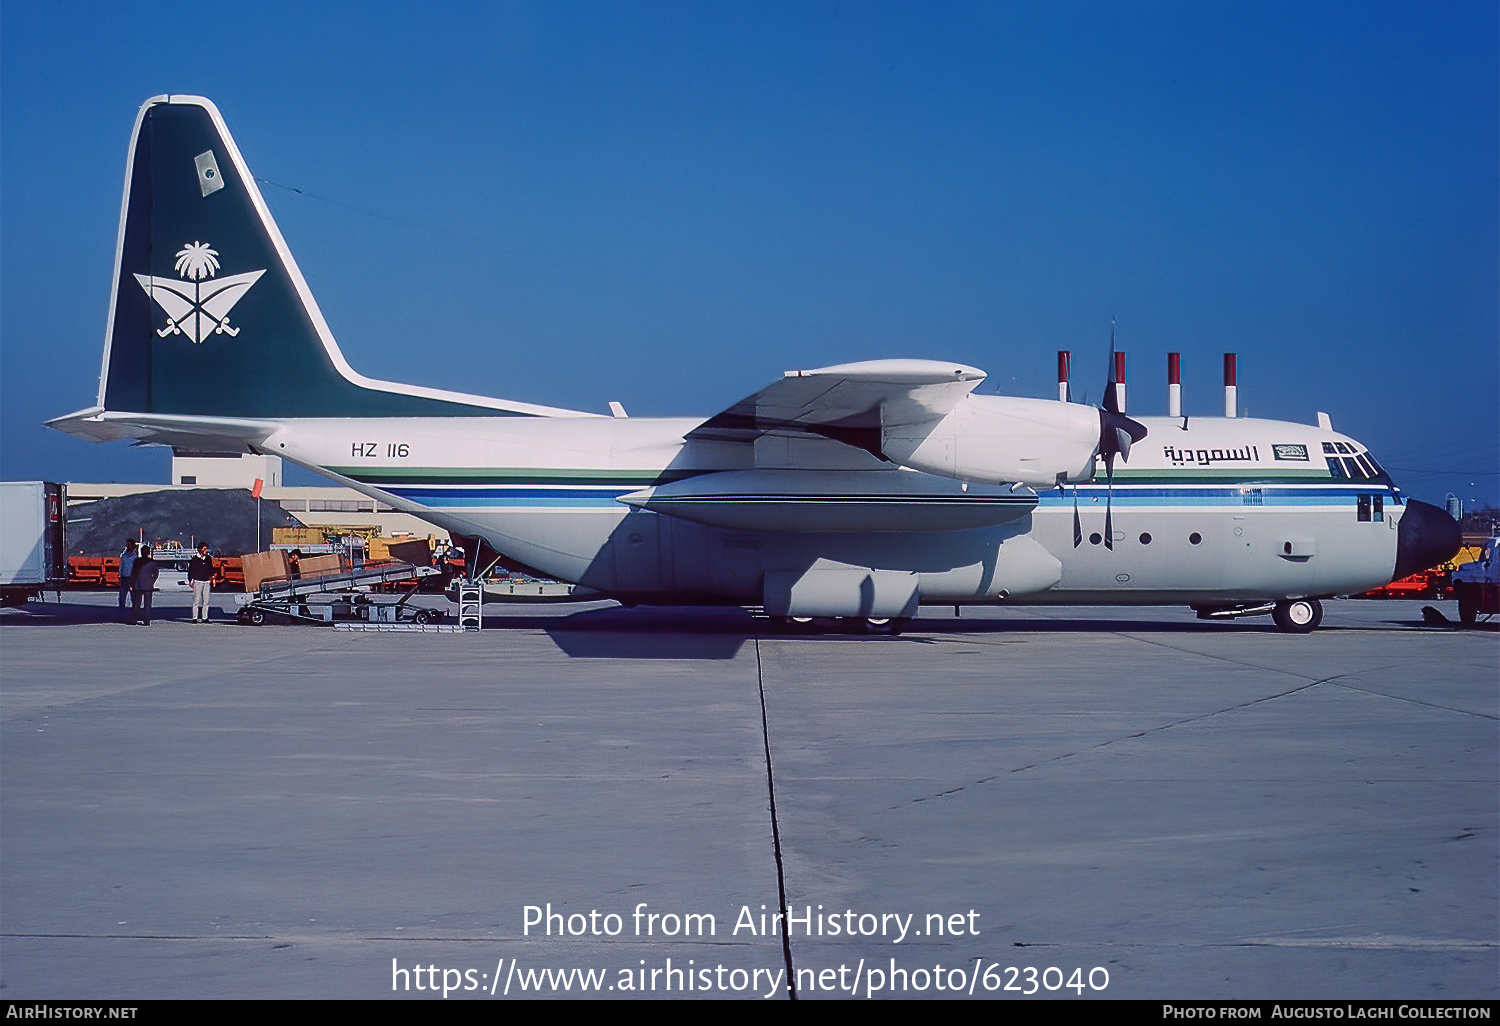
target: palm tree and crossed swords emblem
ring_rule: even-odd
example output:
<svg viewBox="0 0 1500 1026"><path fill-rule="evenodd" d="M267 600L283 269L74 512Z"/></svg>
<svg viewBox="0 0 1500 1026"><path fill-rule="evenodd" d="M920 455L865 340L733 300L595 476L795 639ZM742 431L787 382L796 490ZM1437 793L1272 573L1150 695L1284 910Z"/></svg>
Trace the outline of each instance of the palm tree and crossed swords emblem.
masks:
<svg viewBox="0 0 1500 1026"><path fill-rule="evenodd" d="M148 295L164 310L168 317L167 326L157 331L159 338L174 334L184 334L195 343L201 343L211 334L238 336L240 329L230 325L228 315L237 302L266 271L260 270L214 279L219 267L218 253L207 244L196 241L185 245L177 254L174 268L183 280L137 274L133 275Z"/></svg>

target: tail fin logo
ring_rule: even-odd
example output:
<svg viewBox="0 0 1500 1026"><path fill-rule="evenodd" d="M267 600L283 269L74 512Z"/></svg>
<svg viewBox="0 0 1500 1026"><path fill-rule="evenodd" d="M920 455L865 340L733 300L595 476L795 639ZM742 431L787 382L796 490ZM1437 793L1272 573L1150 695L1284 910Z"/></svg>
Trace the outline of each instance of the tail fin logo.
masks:
<svg viewBox="0 0 1500 1026"><path fill-rule="evenodd" d="M134 274L143 289L167 315L167 325L157 331L158 336L185 335L196 344L200 344L213 334L239 335L240 329L230 325L228 316L234 306L264 273L264 269L213 280L219 269L219 254L206 243L195 241L185 245L176 255L175 268L182 280Z"/></svg>

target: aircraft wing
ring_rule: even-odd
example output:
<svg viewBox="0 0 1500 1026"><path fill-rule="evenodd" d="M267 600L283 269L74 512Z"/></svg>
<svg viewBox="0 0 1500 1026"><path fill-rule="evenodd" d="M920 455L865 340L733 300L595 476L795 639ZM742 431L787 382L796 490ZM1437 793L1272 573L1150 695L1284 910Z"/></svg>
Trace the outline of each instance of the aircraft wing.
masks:
<svg viewBox="0 0 1500 1026"><path fill-rule="evenodd" d="M1034 488L1054 487L1060 480L1085 480L1092 475L1095 454L1105 451L1124 455L1128 450L1114 438L1121 430L1138 442L1146 428L1117 414L1106 414L1092 407L1049 400L972 394L986 375L975 367L927 360L883 360L788 372L783 378L703 422L687 434L688 439L751 444L766 435L822 437L866 451L880 460L900 467L963 481L1024 484Z"/></svg>
<svg viewBox="0 0 1500 1026"><path fill-rule="evenodd" d="M939 422L986 377L983 371L963 365L925 360L881 360L839 365L819 369L787 372L783 378L703 422L686 435L689 439L753 443L755 439L770 433L823 436L880 455L882 428Z"/></svg>

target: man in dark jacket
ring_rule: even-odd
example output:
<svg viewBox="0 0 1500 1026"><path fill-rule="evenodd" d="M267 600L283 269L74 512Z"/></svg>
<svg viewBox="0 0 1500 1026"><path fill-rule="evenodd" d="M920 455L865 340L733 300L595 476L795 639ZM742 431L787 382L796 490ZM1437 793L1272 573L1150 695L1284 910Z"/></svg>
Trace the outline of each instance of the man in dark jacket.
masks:
<svg viewBox="0 0 1500 1026"><path fill-rule="evenodd" d="M143 544L135 565L132 577L132 624L150 625L153 592L160 572L159 564L153 558L151 545ZM144 604L144 620L141 615Z"/></svg>
<svg viewBox="0 0 1500 1026"><path fill-rule="evenodd" d="M120 556L119 573L119 591L118 602L121 619L124 619L127 604L131 596L134 566L137 556L137 546L135 541L127 541Z"/></svg>
<svg viewBox="0 0 1500 1026"><path fill-rule="evenodd" d="M208 623L209 618L209 598L214 572L213 561L209 553L208 543L201 543L198 547L198 553L189 560L187 576L193 590L192 622Z"/></svg>

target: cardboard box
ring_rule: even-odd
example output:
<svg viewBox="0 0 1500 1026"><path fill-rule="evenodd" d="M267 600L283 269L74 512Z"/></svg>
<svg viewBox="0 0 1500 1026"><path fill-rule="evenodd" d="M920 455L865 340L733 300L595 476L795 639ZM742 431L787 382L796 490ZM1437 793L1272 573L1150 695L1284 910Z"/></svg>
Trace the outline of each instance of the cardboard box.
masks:
<svg viewBox="0 0 1500 1026"><path fill-rule="evenodd" d="M345 557L335 554L303 556L300 561L300 576L304 578L321 574L338 572L347 568Z"/></svg>
<svg viewBox="0 0 1500 1026"><path fill-rule="evenodd" d="M427 540L415 540L388 544L389 558L417 566L431 566L431 548Z"/></svg>
<svg viewBox="0 0 1500 1026"><path fill-rule="evenodd" d="M272 531L272 544L279 545L305 546L325 544L325 539L323 531L317 528L299 527L274 527Z"/></svg>
<svg viewBox="0 0 1500 1026"><path fill-rule="evenodd" d="M289 573L289 566L286 552L282 550L273 550L265 552L244 554L240 558L244 576L245 590L250 593L258 590L262 582L269 580L286 579Z"/></svg>

